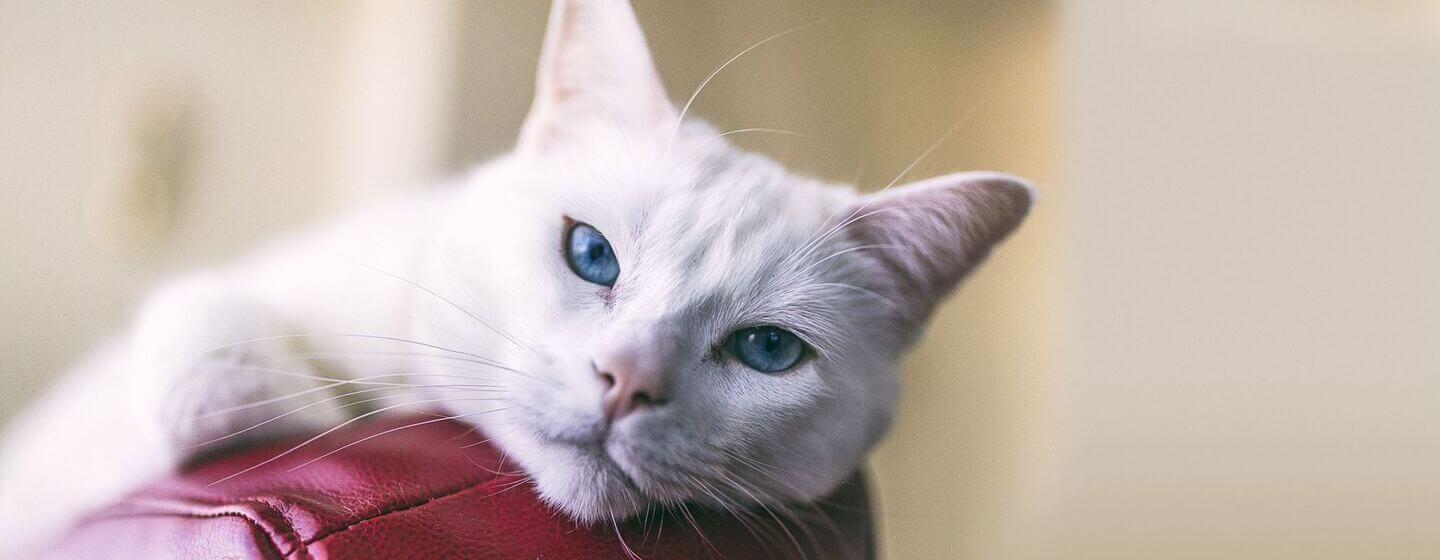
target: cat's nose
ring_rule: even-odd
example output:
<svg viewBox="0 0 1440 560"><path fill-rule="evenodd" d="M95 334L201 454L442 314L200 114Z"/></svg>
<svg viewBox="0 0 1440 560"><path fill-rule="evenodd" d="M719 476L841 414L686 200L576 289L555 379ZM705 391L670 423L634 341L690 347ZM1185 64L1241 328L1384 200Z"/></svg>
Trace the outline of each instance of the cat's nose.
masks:
<svg viewBox="0 0 1440 560"><path fill-rule="evenodd" d="M665 373L666 361L648 352L631 349L609 353L594 361L593 366L603 385L602 408L607 422L614 422L637 410L664 405L668 401L667 382Z"/></svg>

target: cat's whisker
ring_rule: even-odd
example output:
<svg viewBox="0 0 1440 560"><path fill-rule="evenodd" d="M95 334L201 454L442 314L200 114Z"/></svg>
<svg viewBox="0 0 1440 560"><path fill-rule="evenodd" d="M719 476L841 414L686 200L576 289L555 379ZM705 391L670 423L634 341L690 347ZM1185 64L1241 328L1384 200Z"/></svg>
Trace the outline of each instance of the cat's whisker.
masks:
<svg viewBox="0 0 1440 560"><path fill-rule="evenodd" d="M447 344L453 344L459 348L478 353L482 353L482 350L488 349L487 345L480 343L473 339L458 334L452 330L441 327L433 321L421 318L412 312L412 319L415 323L422 324L435 333L439 335L444 335L443 337L437 336L438 338L447 340Z"/></svg>
<svg viewBox="0 0 1440 560"><path fill-rule="evenodd" d="M871 210L857 216L853 216L824 232L822 236L807 244L802 246L803 251L798 250L793 258L787 259L794 267L803 263L804 259L828 241L841 232L844 228L849 227L868 217L889 212L896 212L915 209L922 207L913 205L900 205ZM885 245L885 247L902 250L913 250L913 247L892 245Z"/></svg>
<svg viewBox="0 0 1440 560"><path fill-rule="evenodd" d="M786 522L779 517L766 503L772 499L768 494L763 500L744 485L728 476L722 471L718 473L722 480L748 497L764 511L773 518L786 535L792 545L805 557L804 550ZM811 544L818 545L813 536L807 531ZM757 486L754 491L764 494ZM803 528L803 524L796 522Z"/></svg>
<svg viewBox="0 0 1440 560"><path fill-rule="evenodd" d="M491 443L494 438L487 438L459 446L459 449L467 449Z"/></svg>
<svg viewBox="0 0 1440 560"><path fill-rule="evenodd" d="M453 402L464 399L441 398L416 401L387 406L382 408L360 414L320 433L278 454L256 464L210 483L206 486L212 486L223 483L274 462L293 453L306 446L348 426L371 416L407 406L445 402Z"/></svg>
<svg viewBox="0 0 1440 560"><path fill-rule="evenodd" d="M805 476L804 474L791 470L781 468L752 457L748 457L732 450L722 448L721 451L730 458L738 462L740 466L748 468L766 477L783 489L788 491L790 495L802 495L806 493L775 475L774 473L787 474L793 476ZM739 473L734 473L742 480L749 481L756 490L760 490L758 482L750 480ZM778 504L778 500L772 500Z"/></svg>
<svg viewBox="0 0 1440 560"><path fill-rule="evenodd" d="M640 523L642 531L640 546L644 547L649 543L650 524L651 516L655 507L653 503L647 503L643 514L637 517Z"/></svg>
<svg viewBox="0 0 1440 560"><path fill-rule="evenodd" d="M464 293L477 308L483 308L479 300L470 289L450 263L443 248L439 244L435 237L433 228L428 231L428 238L437 256L451 277ZM513 343L535 355L542 355L529 345L519 341L517 336L517 340L512 340ZM445 333L463 340L469 340L444 330ZM498 330L492 326L492 330Z"/></svg>
<svg viewBox="0 0 1440 560"><path fill-rule="evenodd" d="M369 393L408 388L407 387L382 386L356 390L330 396L308 404L293 409L234 432L189 446L192 449L208 446L243 434L311 408L330 402ZM257 403L251 403L211 412L197 417L196 419L202 419L240 411L272 403L265 401L279 402L271 399ZM499 392L494 390L477 390L459 386L437 385L431 388L441 388L460 391L475 392ZM304 395L293 393L285 397L290 398ZM299 393L309 394L309 390Z"/></svg>
<svg viewBox="0 0 1440 560"><path fill-rule="evenodd" d="M503 493L525 485L526 484L531 482L534 480L534 476L523 476L510 483L507 484L486 496L487 498L491 498ZM502 474L502 476L518 476L515 474Z"/></svg>
<svg viewBox="0 0 1440 560"><path fill-rule="evenodd" d="M706 493L719 503L732 517L741 522L754 537L768 548L783 549L784 547L778 544L781 540L781 535L770 526L770 521L760 516L734 498L727 497L725 492L710 483L703 481L696 481ZM747 518L759 525L764 532L764 536L760 535L746 520ZM802 549L797 545L795 548L803 557L807 557ZM710 480L719 483L718 479L711 478Z"/></svg>
<svg viewBox="0 0 1440 560"><path fill-rule="evenodd" d="M943 144L946 140L958 130L962 124L976 112L978 105L959 118L935 141L913 160L887 184L867 198L863 203L840 222L801 246L805 254L798 257L794 261L802 261L809 252L858 219L856 216L862 213L881 194L887 191L902 180L909 172Z"/></svg>
<svg viewBox="0 0 1440 560"><path fill-rule="evenodd" d="M201 414L191 416L191 420L202 420L268 405L319 392L326 391L345 384L345 382L334 382L304 390L248 403L226 407Z"/></svg>
<svg viewBox="0 0 1440 560"><path fill-rule="evenodd" d="M473 363L464 361L454 362L425 363L423 359L416 359L407 365L407 367L432 367L436 369L405 369L381 376L368 376L364 378L356 378L366 380L390 377L423 378L447 378L462 379L485 383L500 383L502 378L495 373L514 374L530 377L528 373L505 366L494 364ZM311 362L348 359L342 353L334 356L318 357L313 356L289 358L283 361ZM347 382L353 379L336 377L323 377L319 380ZM406 386L407 382L393 382L397 386Z"/></svg>
<svg viewBox="0 0 1440 560"><path fill-rule="evenodd" d="M450 367L470 368L465 371L486 371L507 367L497 361L483 361L468 357L421 353L370 351L325 351L290 354L284 355L281 361L297 361L302 362L340 360L356 357L375 358L394 358L409 361L432 360L439 361ZM456 362L464 365L457 366ZM483 366L478 368L472 366Z"/></svg>
<svg viewBox="0 0 1440 560"><path fill-rule="evenodd" d="M504 409L491 409L489 410L458 414L429 419L430 420L419 421L384 430L349 443L311 459L299 465L290 468L286 472L292 472L324 459L351 447L389 434L416 427L442 422L477 416ZM447 399L451 400L463 400L468 401L474 399Z"/></svg>
<svg viewBox="0 0 1440 560"><path fill-rule="evenodd" d="M534 378L533 374L518 369L498 359L484 358L474 358L479 355L471 351L470 360L458 360L507 371L528 378ZM484 350L485 346L440 326L429 320L415 315L412 310L412 320L422 323L439 332L450 336L479 350ZM548 362L549 358L531 350L537 355Z"/></svg>
<svg viewBox="0 0 1440 560"><path fill-rule="evenodd" d="M838 213L831 213L821 224L820 229L808 236L804 242L782 262L794 263L793 267L804 260L800 253L807 253L812 246L822 244L826 235L833 229L829 226ZM865 163L862 161L856 164L856 169L848 184L853 185L859 185L865 168Z"/></svg>
<svg viewBox="0 0 1440 560"><path fill-rule="evenodd" d="M413 309L410 314L411 320L420 323L441 334L447 335L462 345L461 347L478 353L483 350L488 349L488 346L468 337L462 335L440 325L426 317L417 313Z"/></svg>
<svg viewBox="0 0 1440 560"><path fill-rule="evenodd" d="M756 529L746 519L742 514L751 514L742 508L738 510L728 501L723 499L710 485L692 475L687 475L690 485L707 495L714 503L739 522L756 540L769 545Z"/></svg>
<svg viewBox="0 0 1440 560"><path fill-rule="evenodd" d="M809 515L814 519L823 524L827 532L836 539L843 540L847 537L844 532L834 520L832 516L822 507L820 503L812 502L803 504L809 511ZM799 518L800 511L792 511L791 515ZM810 522L806 522L807 527L815 525L817 523ZM869 515L870 511L859 511L864 515ZM837 507L832 504L825 504L829 507ZM851 556L850 551L847 550L847 557Z"/></svg>
<svg viewBox="0 0 1440 560"><path fill-rule="evenodd" d="M361 407L370 403L399 398L412 398L416 395L398 394L392 394L358 400L341 404L324 410L311 413L308 417L314 417L355 407ZM428 394L442 394L454 391L462 391L468 394L481 393L503 393L508 392L499 390L489 391L479 391L460 389L452 389L439 388L428 391ZM495 397L488 397L474 400L497 401L505 402L510 399Z"/></svg>
<svg viewBox="0 0 1440 560"><path fill-rule="evenodd" d="M855 223L874 215L890 212L899 211L899 207L888 207L872 210L861 214L852 213L849 217L826 230L824 230L810 241L804 244L784 261L793 269L804 263L805 259L844 229Z"/></svg>
<svg viewBox="0 0 1440 560"><path fill-rule="evenodd" d="M837 282L823 282L810 285L814 288L818 288L831 287L852 290L868 296L878 300L885 304L902 317L908 320L913 320L912 314L909 309L901 305L890 298L870 289L845 283Z"/></svg>
<svg viewBox="0 0 1440 560"><path fill-rule="evenodd" d="M886 185L871 195L845 219L829 230L816 241L807 245L818 246L857 220L856 216L865 211L873 201L877 200L879 196L897 184L932 153L942 145L970 118L978 112L978 104L960 116L947 130L912 161ZM813 247L805 252L807 256ZM804 256L800 256L799 260L803 260Z"/></svg>
<svg viewBox="0 0 1440 560"><path fill-rule="evenodd" d="M660 522L657 524L655 542L658 544L661 540L666 523L666 522L671 516L671 507L667 504L659 504L661 510L656 514L660 516Z"/></svg>
<svg viewBox="0 0 1440 560"><path fill-rule="evenodd" d="M724 453L739 462L740 466L746 467L768 478L794 495L803 495L804 492L774 475L771 471L794 475L799 474L769 464L757 459L745 456L727 449L721 449ZM819 504L826 503L823 498L804 503L805 507L809 508L814 516L821 520L835 537L844 539L843 533L830 515ZM768 496L766 501L773 503L782 508L789 518L795 519L799 523L804 523L792 508L786 508L781 500L776 500ZM765 493L760 489L757 481L751 481L735 472L740 481L748 481L757 492ZM807 523L801 526L807 533L811 533ZM848 508L853 511L865 514L865 511ZM829 507L840 507L834 503ZM813 535L808 538L814 539Z"/></svg>
<svg viewBox="0 0 1440 560"><path fill-rule="evenodd" d="M189 446L190 450L204 447L239 436L310 408L335 400L359 394L392 389L387 387L360 390L330 397L299 407L251 425L245 428Z"/></svg>
<svg viewBox="0 0 1440 560"><path fill-rule="evenodd" d="M307 374L260 366L233 366L233 370L260 373L266 373L309 380L335 383L339 384L368 385L395 387L411 387L424 386L412 383L398 382L384 382L361 379L349 379ZM493 381L495 379L470 376L455 373L407 372L401 372L377 377L381 378L393 376L398 377L428 376L437 377L449 377L479 381ZM493 385L475 385L488 387Z"/></svg>
<svg viewBox="0 0 1440 560"><path fill-rule="evenodd" d="M739 52L723 63L708 75L691 94L678 114L671 133L672 143L683 123L685 118L694 102L710 82L726 68L740 58L763 45L779 38L807 29L825 21L829 17L823 17L808 23L785 30L765 38Z"/></svg>
<svg viewBox="0 0 1440 560"><path fill-rule="evenodd" d="M806 531L815 538L809 528L822 528L831 536L840 541L846 540L846 535L830 514L822 507L820 503L825 503L825 507L835 508L839 506L820 500L800 504L809 511L802 511L797 508L784 508L788 511L787 516L796 519L798 523L802 523ZM862 515L870 515L869 510L856 510L850 507L850 510ZM846 558L853 557L853 551L847 550Z"/></svg>
<svg viewBox="0 0 1440 560"><path fill-rule="evenodd" d="M632 560L642 560L640 556L632 549L625 540L623 535L619 527L619 524L613 512L608 516L615 535L626 557Z"/></svg>
<svg viewBox="0 0 1440 560"><path fill-rule="evenodd" d="M362 339L415 345L469 357L488 362L499 363L483 356L430 343L393 336L356 333L291 333L285 334L264 336L228 343L210 348L198 354L197 359L212 353L227 349L246 345L278 340L320 338L329 337Z"/></svg>
<svg viewBox="0 0 1440 560"><path fill-rule="evenodd" d="M804 138L811 138L809 136L793 131L781 129L757 127L751 127L732 130L714 135L692 147L679 161L687 160L697 151L715 141L735 134L754 133L767 133L783 135Z"/></svg>
<svg viewBox="0 0 1440 560"><path fill-rule="evenodd" d="M685 502L678 502L677 505L683 518L701 539L703 544L713 552L718 555L720 551L708 538Z"/></svg>
<svg viewBox="0 0 1440 560"><path fill-rule="evenodd" d="M798 477L801 473L781 468L752 457L748 457L732 450L722 448L721 451L730 457L754 468L787 474ZM781 480L772 476L773 479L784 484ZM793 491L795 488L790 487Z"/></svg>
<svg viewBox="0 0 1440 560"><path fill-rule="evenodd" d="M192 416L191 420L201 420L260 407L347 385L366 385L363 381L339 381L270 398L227 407ZM449 388L481 392L498 390L504 388L497 385L472 385L438 384L429 385L417 384L410 385L377 387L373 390L421 388ZM387 377L385 376L371 376L375 377Z"/></svg>
<svg viewBox="0 0 1440 560"><path fill-rule="evenodd" d="M831 259L856 251L878 249L896 249L901 247L891 244L872 244L851 247L839 250L831 254L812 263L804 269L797 274L803 275Z"/></svg>
<svg viewBox="0 0 1440 560"><path fill-rule="evenodd" d="M356 265L384 275L409 285L445 303L464 314L516 346L533 354L540 355L535 350L521 343L510 335L444 296L412 280L349 257L337 251L331 251L331 253Z"/></svg>
<svg viewBox="0 0 1440 560"><path fill-rule="evenodd" d="M472 424L462 432L451 437L446 441L452 441L470 436L477 433L479 430L479 424Z"/></svg>
<svg viewBox="0 0 1440 560"><path fill-rule="evenodd" d="M533 476L529 475L522 471L504 471L505 463L508 458L504 451L497 448L501 455L501 462L497 465L499 469L493 469L475 462L466 456L471 463L479 469L498 477L522 477L528 480L533 480ZM467 449L483 443L488 443L492 439L487 439L483 441L459 447L461 449Z"/></svg>

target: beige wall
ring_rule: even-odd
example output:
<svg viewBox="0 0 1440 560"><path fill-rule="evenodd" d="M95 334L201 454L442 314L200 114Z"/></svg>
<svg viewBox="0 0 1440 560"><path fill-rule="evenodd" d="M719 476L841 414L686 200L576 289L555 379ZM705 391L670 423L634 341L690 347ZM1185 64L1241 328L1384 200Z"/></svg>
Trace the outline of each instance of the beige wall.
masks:
<svg viewBox="0 0 1440 560"><path fill-rule="evenodd" d="M0 2L0 184L6 202L0 205L0 268L0 350L4 379L0 386L0 414L7 415L43 382L123 323L138 294L162 272L235 250L271 230L313 214L319 203L315 195L324 178L333 113L314 110L333 98L339 78L327 63L337 58L340 29L333 12L318 4L291 7L278 3L204 6L187 2L146 1L97 6L85 3ZM174 159L152 158L147 142L179 147ZM170 213L145 205L175 199Z"/></svg>
<svg viewBox="0 0 1440 560"><path fill-rule="evenodd" d="M175 271L217 260L377 191L402 188L440 172L448 153L449 130L443 126L450 102L454 7L440 2L407 7L393 2L248 2L202 3L162 0L136 0L108 3L0 1L0 191L6 195L0 213L0 418L7 416L56 373L124 324L145 287Z"/></svg>
<svg viewBox="0 0 1440 560"><path fill-rule="evenodd" d="M944 307L907 367L900 419L872 462L889 558L1293 558L1426 557L1440 549L1440 345L1436 285L1440 285L1440 1L1049 2L800 0L793 2L636 0L671 96L682 100L721 62L766 36L828 16L816 26L760 47L725 70L697 100L694 111L722 128L780 127L806 136L738 135L735 139L803 171L877 187L887 182L962 116L959 132L914 171L915 178L960 169L998 169L1034 177L1043 194L1033 219ZM164 272L225 256L325 210L459 168L507 148L526 107L544 19L542 2L242 2L214 4L137 0L101 6L0 0L0 186L0 264L0 416L8 414L52 373L122 324L138 292ZM143 159L173 136L179 130L184 157ZM150 113L141 109L174 99L187 111ZM175 199L170 227L152 203Z"/></svg>
<svg viewBox="0 0 1440 560"><path fill-rule="evenodd" d="M1068 274L1059 299L1068 344L1057 372L1059 460L1047 510L1024 540L1035 558L1422 558L1440 556L1440 316L1440 49L1440 3L1409 1L1223 1L1164 3L1124 0L1067 3L1063 15L1065 198L1058 238Z"/></svg>

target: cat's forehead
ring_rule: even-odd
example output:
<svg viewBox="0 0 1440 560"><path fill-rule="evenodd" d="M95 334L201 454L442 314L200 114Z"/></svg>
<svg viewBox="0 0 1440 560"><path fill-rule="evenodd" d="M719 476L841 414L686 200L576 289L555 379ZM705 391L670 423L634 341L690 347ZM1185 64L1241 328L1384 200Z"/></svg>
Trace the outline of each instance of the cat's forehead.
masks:
<svg viewBox="0 0 1440 560"><path fill-rule="evenodd" d="M720 142L706 141L710 136L700 135L698 140L640 147L630 142L595 142L582 152L549 164L563 167L541 170L559 176L551 184L556 201L577 219L610 229L603 232L616 243L669 240L673 243L645 243L657 246L679 246L675 241L722 243L737 250L750 246L784 242L791 232L810 231L853 200L854 192L790 173L783 166L765 157L737 150Z"/></svg>
<svg viewBox="0 0 1440 560"><path fill-rule="evenodd" d="M623 230L615 232L619 242L649 257L689 268L757 263L775 256L777 251L798 246L839 209L834 195L815 181L794 176L770 160L756 156L733 153L703 161L691 162L681 169L662 169L634 178L633 193L623 195L609 205L614 214L605 217Z"/></svg>
<svg viewBox="0 0 1440 560"><path fill-rule="evenodd" d="M793 272L806 246L855 201L855 192L791 173L773 160L720 145L696 147L681 144L685 158L661 149L641 155L632 144L608 143L582 156L556 162L565 167L546 170L560 178L551 184L560 211L573 220L594 225L612 243L632 288L678 303L682 300L740 297L755 292L775 292L801 280Z"/></svg>

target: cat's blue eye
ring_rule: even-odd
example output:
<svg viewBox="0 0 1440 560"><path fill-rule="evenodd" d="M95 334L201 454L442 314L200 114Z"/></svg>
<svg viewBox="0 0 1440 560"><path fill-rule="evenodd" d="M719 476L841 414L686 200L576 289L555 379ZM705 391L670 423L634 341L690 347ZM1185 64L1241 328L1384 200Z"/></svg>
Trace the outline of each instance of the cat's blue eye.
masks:
<svg viewBox="0 0 1440 560"><path fill-rule="evenodd" d="M589 282L609 287L614 285L620 271L619 263L609 242L598 230L584 223L577 223L572 226L567 234L566 247L566 258L571 269L577 276Z"/></svg>
<svg viewBox="0 0 1440 560"><path fill-rule="evenodd" d="M738 359L748 367L764 373L780 373L793 367L804 357L805 345L798 336L786 330L770 326L760 326L739 330L732 335L732 351Z"/></svg>

